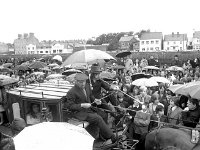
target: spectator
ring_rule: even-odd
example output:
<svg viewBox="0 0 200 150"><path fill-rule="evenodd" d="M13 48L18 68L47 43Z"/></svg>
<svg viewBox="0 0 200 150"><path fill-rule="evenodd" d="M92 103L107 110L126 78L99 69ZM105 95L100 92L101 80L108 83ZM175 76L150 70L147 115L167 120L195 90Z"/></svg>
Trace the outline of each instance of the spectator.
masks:
<svg viewBox="0 0 200 150"><path fill-rule="evenodd" d="M176 55L175 54L174 59L172 62L171 66L177 66L182 67L182 64L180 60L179 59L178 55Z"/></svg>

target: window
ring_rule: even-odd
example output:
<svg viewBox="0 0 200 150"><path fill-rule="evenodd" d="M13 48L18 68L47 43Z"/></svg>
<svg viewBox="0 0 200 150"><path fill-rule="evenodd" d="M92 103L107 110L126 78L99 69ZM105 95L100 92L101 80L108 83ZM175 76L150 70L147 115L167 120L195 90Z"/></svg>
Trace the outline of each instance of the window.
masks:
<svg viewBox="0 0 200 150"><path fill-rule="evenodd" d="M48 51L45 52L48 53Z"/></svg>
<svg viewBox="0 0 200 150"><path fill-rule="evenodd" d="M30 47L28 47L28 50L30 50Z"/></svg>
<svg viewBox="0 0 200 150"><path fill-rule="evenodd" d="M145 48L142 48L142 51L145 51Z"/></svg>
<svg viewBox="0 0 200 150"><path fill-rule="evenodd" d="M144 43L144 41L142 41L142 46Z"/></svg>
<svg viewBox="0 0 200 150"><path fill-rule="evenodd" d="M146 44L149 44L149 41L146 41Z"/></svg>
<svg viewBox="0 0 200 150"><path fill-rule="evenodd" d="M151 44L154 44L154 41L151 41Z"/></svg>
<svg viewBox="0 0 200 150"><path fill-rule="evenodd" d="M155 47L155 50L159 50L159 47Z"/></svg>
<svg viewBox="0 0 200 150"><path fill-rule="evenodd" d="M43 53L43 51L40 51L40 53Z"/></svg>
<svg viewBox="0 0 200 150"><path fill-rule="evenodd" d="M169 45L169 42L166 43Z"/></svg>
<svg viewBox="0 0 200 150"><path fill-rule="evenodd" d="M156 40L156 44L159 44L159 42L160 41Z"/></svg>
<svg viewBox="0 0 200 150"><path fill-rule="evenodd" d="M147 52L149 49L149 47L147 47Z"/></svg>
<svg viewBox="0 0 200 150"><path fill-rule="evenodd" d="M59 53L62 53L62 50L59 50Z"/></svg>
<svg viewBox="0 0 200 150"><path fill-rule="evenodd" d="M182 50L182 47L180 47L180 50Z"/></svg>
<svg viewBox="0 0 200 150"><path fill-rule="evenodd" d="M34 47L32 47L32 50L34 50Z"/></svg>
<svg viewBox="0 0 200 150"><path fill-rule="evenodd" d="M176 44L176 41L174 41L174 44Z"/></svg>
<svg viewBox="0 0 200 150"><path fill-rule="evenodd" d="M151 47L150 50L153 50L153 47Z"/></svg>
<svg viewBox="0 0 200 150"><path fill-rule="evenodd" d="M182 44L182 41L180 41L180 44Z"/></svg>
<svg viewBox="0 0 200 150"><path fill-rule="evenodd" d="M167 47L167 50L169 50L169 47Z"/></svg>
<svg viewBox="0 0 200 150"><path fill-rule="evenodd" d="M53 50L53 53L56 53L56 50Z"/></svg>

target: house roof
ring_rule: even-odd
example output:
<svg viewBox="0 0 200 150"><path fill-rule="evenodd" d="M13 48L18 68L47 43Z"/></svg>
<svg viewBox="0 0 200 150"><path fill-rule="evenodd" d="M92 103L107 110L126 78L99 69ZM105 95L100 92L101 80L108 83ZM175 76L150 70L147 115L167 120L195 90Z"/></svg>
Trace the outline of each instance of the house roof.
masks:
<svg viewBox="0 0 200 150"><path fill-rule="evenodd" d="M120 38L119 42L127 42L131 41L134 37L135 36L124 36Z"/></svg>
<svg viewBox="0 0 200 150"><path fill-rule="evenodd" d="M193 34L193 38L200 38L200 31L195 31Z"/></svg>
<svg viewBox="0 0 200 150"><path fill-rule="evenodd" d="M184 41L182 40L186 41L187 39L187 34L168 34L170 35L165 35L164 37L164 41Z"/></svg>
<svg viewBox="0 0 200 150"><path fill-rule="evenodd" d="M146 32L148 33L143 33L140 38L140 40L144 40L155 39L162 39L163 37L162 32Z"/></svg>

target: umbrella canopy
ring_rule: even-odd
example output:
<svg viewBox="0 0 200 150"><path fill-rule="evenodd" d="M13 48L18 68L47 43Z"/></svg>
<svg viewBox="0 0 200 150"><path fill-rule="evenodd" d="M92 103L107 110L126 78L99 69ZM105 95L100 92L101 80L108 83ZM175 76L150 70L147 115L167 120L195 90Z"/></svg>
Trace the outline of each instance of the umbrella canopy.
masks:
<svg viewBox="0 0 200 150"><path fill-rule="evenodd" d="M52 55L48 54L46 54L42 56L42 58L47 59L52 58Z"/></svg>
<svg viewBox="0 0 200 150"><path fill-rule="evenodd" d="M159 70L159 68L154 66L147 66L143 68L145 69L158 70Z"/></svg>
<svg viewBox="0 0 200 150"><path fill-rule="evenodd" d="M9 73L13 71L14 70L4 67L2 68L0 68L0 72L5 72Z"/></svg>
<svg viewBox="0 0 200 150"><path fill-rule="evenodd" d="M62 57L59 55L54 56L52 59L55 60L58 60L56 61L62 62Z"/></svg>
<svg viewBox="0 0 200 150"><path fill-rule="evenodd" d="M158 76L154 76L149 79L151 79L155 80L157 82L169 84L170 82L167 78Z"/></svg>
<svg viewBox="0 0 200 150"><path fill-rule="evenodd" d="M196 81L198 82L190 82L186 84L185 85L183 88L183 89L187 96L188 95L189 95L193 98L200 99L200 97L197 97L200 95L197 95L196 90L198 91L198 90L200 86L200 81Z"/></svg>
<svg viewBox="0 0 200 150"><path fill-rule="evenodd" d="M30 70L30 67L29 69L28 64L22 64L17 66L13 69L18 70L26 71L24 70Z"/></svg>
<svg viewBox="0 0 200 150"><path fill-rule="evenodd" d="M117 54L116 53L116 57L121 58L125 57L132 54L131 53L130 51L123 51L125 52L121 52Z"/></svg>
<svg viewBox="0 0 200 150"><path fill-rule="evenodd" d="M46 73L42 72L34 72L29 75L37 75L35 76L40 75L44 75Z"/></svg>
<svg viewBox="0 0 200 150"><path fill-rule="evenodd" d="M9 77L10 76L0 75L0 86L3 86L15 83L19 82L18 81L17 79Z"/></svg>
<svg viewBox="0 0 200 150"><path fill-rule="evenodd" d="M66 75L58 74L52 74L48 76L47 75L46 79L57 79L62 78Z"/></svg>
<svg viewBox="0 0 200 150"><path fill-rule="evenodd" d="M125 66L119 65L115 66L113 66L110 68L117 69L125 69Z"/></svg>
<svg viewBox="0 0 200 150"><path fill-rule="evenodd" d="M141 78L149 78L153 76L149 74L137 73L135 74L134 74L131 76L132 80L133 81L134 81Z"/></svg>
<svg viewBox="0 0 200 150"><path fill-rule="evenodd" d="M72 74L78 73L82 73L82 71L75 69L70 69L65 71L61 74L67 76L68 76Z"/></svg>
<svg viewBox="0 0 200 150"><path fill-rule="evenodd" d="M28 66L30 67L28 68L37 69L43 68L47 66L46 63L40 62L41 61L36 61L32 63Z"/></svg>
<svg viewBox="0 0 200 150"><path fill-rule="evenodd" d="M132 82L132 85L139 86L144 86L149 87L158 86L158 84L155 80L144 78L140 78L142 79L138 79Z"/></svg>
<svg viewBox="0 0 200 150"><path fill-rule="evenodd" d="M10 67L14 64L10 63L6 63L1 66L5 67Z"/></svg>
<svg viewBox="0 0 200 150"><path fill-rule="evenodd" d="M76 52L71 55L65 60L61 66L65 67L66 66L70 64L79 63L87 63L97 60L113 59L116 59L112 57L112 56L105 52L100 50L89 49L87 50L83 50Z"/></svg>
<svg viewBox="0 0 200 150"><path fill-rule="evenodd" d="M59 66L58 64L55 63L47 65L50 67L54 67Z"/></svg>
<svg viewBox="0 0 200 150"><path fill-rule="evenodd" d="M181 67L176 66L172 66L166 69L168 71L183 71L185 70Z"/></svg>
<svg viewBox="0 0 200 150"><path fill-rule="evenodd" d="M105 79L113 79L116 75L110 72L104 71L100 73L100 78Z"/></svg>
<svg viewBox="0 0 200 150"><path fill-rule="evenodd" d="M181 84L174 84L176 85L171 85L168 89L171 91L176 94L179 94L187 96L187 94L184 90L184 87L187 85Z"/></svg>
<svg viewBox="0 0 200 150"><path fill-rule="evenodd" d="M18 150L66 150L64 149L71 150L91 150L93 149L93 145L94 139L84 128L62 122L45 122L27 127L24 129L16 136L14 138L15 149Z"/></svg>

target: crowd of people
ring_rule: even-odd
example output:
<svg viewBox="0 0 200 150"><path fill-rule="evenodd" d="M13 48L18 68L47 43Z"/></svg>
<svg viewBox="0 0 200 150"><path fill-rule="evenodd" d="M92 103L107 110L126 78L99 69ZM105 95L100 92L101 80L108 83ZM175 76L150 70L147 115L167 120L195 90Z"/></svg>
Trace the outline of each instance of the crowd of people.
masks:
<svg viewBox="0 0 200 150"><path fill-rule="evenodd" d="M125 59L118 59L118 61L113 63L109 62L102 67L100 64L94 64L88 69L81 69L82 73L77 73L74 82L73 81L74 87L68 91L64 101L64 107L71 110L75 118L89 122L89 126L86 128L91 135L96 139L110 139L114 143L116 142L117 138L108 124L109 116L107 112L114 118L113 126L121 124L123 128L124 113L127 116L125 124L127 127L126 135L128 138L142 140L148 132L154 129L160 125L160 122L163 122L175 125L181 125L194 128L199 126L200 111L199 106L199 101L188 96L180 95L174 93L167 88L173 84L185 84L185 83L198 81L200 77L200 63L198 58L182 63L176 54L170 65L175 66L179 69L171 70L167 69L171 66L164 65L160 65L159 60L151 56L148 60L144 58L139 61L137 58L134 62L128 55ZM45 82L45 78L50 74L61 73L68 68L62 68L58 71L51 70L45 71L43 69L44 75L29 76L34 72L39 70L15 71L12 73L2 73L11 77L20 79L17 86L25 86L28 84ZM163 77L169 80L170 84L159 82L157 86L137 86L132 84L135 74L143 74L153 76L158 76ZM27 115L28 124L35 124L41 122L38 116L41 116L38 105L31 105L31 111ZM101 78L101 72L106 72L113 75L112 79L105 79ZM159 69L143 69L147 66L155 66ZM35 59L28 61L36 61ZM46 63L50 63L49 59Z"/></svg>

